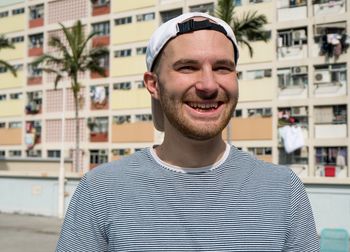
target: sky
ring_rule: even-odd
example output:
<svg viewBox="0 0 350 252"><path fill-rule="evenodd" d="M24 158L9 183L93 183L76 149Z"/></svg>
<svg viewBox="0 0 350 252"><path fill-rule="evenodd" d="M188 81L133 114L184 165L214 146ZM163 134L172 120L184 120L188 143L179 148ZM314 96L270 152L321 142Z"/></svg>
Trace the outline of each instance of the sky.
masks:
<svg viewBox="0 0 350 252"><path fill-rule="evenodd" d="M24 0L0 0L0 7L1 7L11 4L24 2Z"/></svg>

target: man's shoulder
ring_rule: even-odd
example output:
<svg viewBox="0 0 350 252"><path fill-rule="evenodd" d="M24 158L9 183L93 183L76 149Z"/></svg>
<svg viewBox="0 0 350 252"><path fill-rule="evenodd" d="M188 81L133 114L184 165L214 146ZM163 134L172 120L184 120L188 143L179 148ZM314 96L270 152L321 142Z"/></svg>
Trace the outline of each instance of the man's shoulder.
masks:
<svg viewBox="0 0 350 252"><path fill-rule="evenodd" d="M131 171L135 172L141 168L141 164L144 162L147 157L147 148L142 150L134 153L128 156L122 157L121 159L102 164L90 171L85 175L88 180L103 179L107 179L119 178L124 177L126 173Z"/></svg>
<svg viewBox="0 0 350 252"><path fill-rule="evenodd" d="M285 181L289 181L291 177L292 170L288 166L276 164L262 160L245 151L240 150L233 148L231 152L231 157L233 162L236 163L243 168L246 172L252 176L260 178L260 180L265 179L276 179Z"/></svg>

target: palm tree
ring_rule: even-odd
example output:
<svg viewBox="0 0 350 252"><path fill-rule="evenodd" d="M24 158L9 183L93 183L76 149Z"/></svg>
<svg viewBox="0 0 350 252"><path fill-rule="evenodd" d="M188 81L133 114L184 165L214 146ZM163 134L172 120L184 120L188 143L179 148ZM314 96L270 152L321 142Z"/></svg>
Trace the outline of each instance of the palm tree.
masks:
<svg viewBox="0 0 350 252"><path fill-rule="evenodd" d="M10 41L3 36L5 35L1 35L0 38L0 50L3 49L9 48L13 49L15 48L12 43L8 42ZM15 77L17 76L15 68L4 60L1 60L0 58L0 66L2 66L9 70Z"/></svg>
<svg viewBox="0 0 350 252"><path fill-rule="evenodd" d="M40 64L44 66L40 68L49 73L53 73L56 77L54 83L56 89L59 82L63 77L68 77L71 82L71 88L73 93L75 109L76 144L75 163L75 171L79 171L79 94L81 87L81 85L78 80L79 74L88 71L96 72L102 76L105 76L105 70L100 64L100 59L108 55L108 49L103 47L98 47L90 49L88 47L88 42L99 32L92 32L86 38L85 35L83 25L79 19L73 26L72 28L66 28L64 25L60 24L64 34L64 38L68 43L64 43L59 37L55 36L51 37L48 45L55 49L55 52L50 54L44 54L31 63L37 66Z"/></svg>
<svg viewBox="0 0 350 252"><path fill-rule="evenodd" d="M262 29L264 25L267 24L267 20L266 16L262 14L258 14L257 11L250 11L243 13L242 17L238 18L235 14L235 6L232 0L219 0L218 5L216 11L216 16L223 20L231 26L233 30L237 40L238 44L247 46L249 50L250 57L253 57L253 49L250 44L251 41L262 40L266 43L269 39L269 35L266 30Z"/></svg>

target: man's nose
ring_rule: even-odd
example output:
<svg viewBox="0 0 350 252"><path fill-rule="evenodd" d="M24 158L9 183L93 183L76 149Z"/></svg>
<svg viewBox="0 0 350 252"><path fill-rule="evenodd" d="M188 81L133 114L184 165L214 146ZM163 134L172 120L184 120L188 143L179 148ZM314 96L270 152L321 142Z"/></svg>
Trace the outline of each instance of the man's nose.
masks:
<svg viewBox="0 0 350 252"><path fill-rule="evenodd" d="M199 92L204 94L211 95L217 92L218 90L218 84L215 77L215 74L211 67L205 67L207 68L203 68L201 72L198 80L196 84L196 88Z"/></svg>

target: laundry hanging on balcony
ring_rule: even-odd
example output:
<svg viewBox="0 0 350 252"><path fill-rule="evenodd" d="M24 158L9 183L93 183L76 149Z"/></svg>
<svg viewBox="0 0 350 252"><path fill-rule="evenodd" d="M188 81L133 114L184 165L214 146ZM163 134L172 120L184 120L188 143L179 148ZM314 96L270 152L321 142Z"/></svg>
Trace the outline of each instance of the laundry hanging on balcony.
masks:
<svg viewBox="0 0 350 252"><path fill-rule="evenodd" d="M326 34L322 36L321 41L320 55L326 55L329 57L339 57L341 53L346 52L346 51L349 46L349 40L347 35L345 34L339 35L341 34L333 33L329 33L331 34Z"/></svg>
<svg viewBox="0 0 350 252"><path fill-rule="evenodd" d="M284 148L286 152L287 153L291 153L298 149L299 149L305 145L303 136L302 131L300 126L295 125L291 126L287 125L286 126L279 128L279 133L283 140Z"/></svg>
<svg viewBox="0 0 350 252"><path fill-rule="evenodd" d="M92 92L91 94L93 102L99 104L103 104L101 103L105 102L106 96L106 91L104 87L102 86L97 86Z"/></svg>

